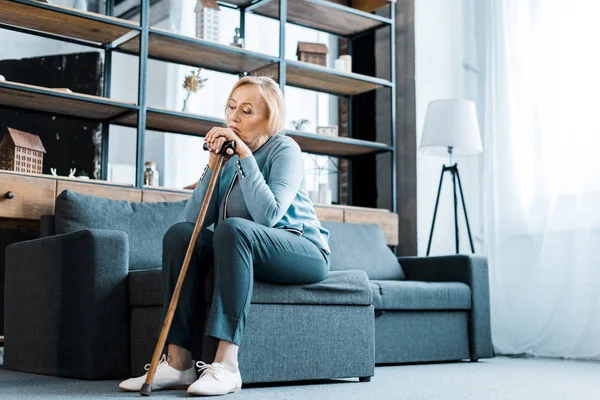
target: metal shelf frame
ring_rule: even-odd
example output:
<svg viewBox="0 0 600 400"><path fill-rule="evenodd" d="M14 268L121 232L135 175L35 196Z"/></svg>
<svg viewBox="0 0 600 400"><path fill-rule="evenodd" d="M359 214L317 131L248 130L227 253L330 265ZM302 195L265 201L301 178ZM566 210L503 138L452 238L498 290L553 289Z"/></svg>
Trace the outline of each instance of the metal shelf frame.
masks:
<svg viewBox="0 0 600 400"><path fill-rule="evenodd" d="M140 19L139 25L127 21L114 18L106 19L114 16L114 0L106 0L105 15L81 12L63 7L59 9L51 5L31 0L8 0L23 5L107 25L113 27L126 28L126 33L107 43L100 43L41 30L33 29L0 22L0 28L100 49L104 52L103 79L104 77L103 96L110 103L112 58L113 50L130 54L119 46L134 39L139 42L138 61L138 89L137 104L128 106L128 111L124 114L101 121L102 125L102 142L101 161L102 179L107 180L109 127L111 124L133 126L133 123L123 123L123 118L135 116L137 133L136 150L136 167L135 188L143 188L145 132L147 125L147 116L149 108L146 102L147 75L149 36L154 33L149 22L150 0L141 0ZM366 148L366 153L379 153L384 152L392 154L392 212L396 212L397 197L396 178L396 116L395 21L396 6L394 2L389 4L390 18L383 17L336 4L325 0L303 0L304 2L380 22L379 26L350 35L343 35L327 30L322 31L349 40L349 53L352 57L354 40L377 29L390 27L390 49L391 75L389 81L373 77L363 77L362 80L379 84L391 91L391 126L392 132L390 145L352 139L352 130L351 117L348 124L349 138L325 138L297 132L283 132L290 136L310 140L324 141L330 144L336 143ZM221 6L236 9L240 12L240 37L246 38L246 12L252 13L268 2L279 1L278 17L279 23L279 57L263 56L277 65L279 86L284 92L287 81L286 76L288 62L285 58L286 23L305 26L288 20L288 3L295 0L251 0L234 4L226 1L218 1ZM150 113L168 115L177 118L190 118L209 122L216 119L192 115L184 116L179 113L166 110L155 110L150 107ZM350 117L352 113L353 95L342 95L334 94L348 99ZM352 74L330 71L334 75L353 77ZM73 96L66 93L52 93L56 96L68 98ZM312 154L332 155L312 150ZM290 66L297 67L299 63L290 61ZM301 67L309 70L313 67L308 65ZM240 75L253 71L239 71ZM192 42L196 39L179 38ZM167 62L176 62L168 59L161 59ZM348 174L352 174L351 162ZM103 103L101 99L92 102ZM197 134L186 132L180 132L184 134ZM312 29L319 29L312 26L307 26ZM215 47L224 47L215 43ZM68 116L72 118L81 118L76 116ZM352 159L352 155L344 158ZM35 88L28 91L35 92Z"/></svg>

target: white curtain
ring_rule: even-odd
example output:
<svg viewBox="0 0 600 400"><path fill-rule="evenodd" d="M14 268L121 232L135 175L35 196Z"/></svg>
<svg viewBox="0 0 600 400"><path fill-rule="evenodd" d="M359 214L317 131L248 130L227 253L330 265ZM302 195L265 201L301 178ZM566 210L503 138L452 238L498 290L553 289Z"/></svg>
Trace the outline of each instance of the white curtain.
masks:
<svg viewBox="0 0 600 400"><path fill-rule="evenodd" d="M600 26L596 21L600 11L600 2L588 0L484 0L479 5L479 37L483 68L482 81L483 97L482 118L484 149L484 202L486 253L489 257L492 313L493 340L498 353L589 359L600 359L600 168L597 155L600 150Z"/></svg>

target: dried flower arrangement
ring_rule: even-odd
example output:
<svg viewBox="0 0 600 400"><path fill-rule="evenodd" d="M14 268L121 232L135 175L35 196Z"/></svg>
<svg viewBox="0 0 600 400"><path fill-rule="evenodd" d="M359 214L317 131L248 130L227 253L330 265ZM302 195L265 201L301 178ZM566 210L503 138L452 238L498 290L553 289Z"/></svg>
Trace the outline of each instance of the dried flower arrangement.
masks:
<svg viewBox="0 0 600 400"><path fill-rule="evenodd" d="M187 106L187 102L192 92L197 93L204 85L208 78L202 78L200 75L203 69L204 68L200 68L195 72L192 70L190 75L185 76L185 79L183 84L183 88L188 92L186 97L184 100L183 107L182 111L186 111Z"/></svg>

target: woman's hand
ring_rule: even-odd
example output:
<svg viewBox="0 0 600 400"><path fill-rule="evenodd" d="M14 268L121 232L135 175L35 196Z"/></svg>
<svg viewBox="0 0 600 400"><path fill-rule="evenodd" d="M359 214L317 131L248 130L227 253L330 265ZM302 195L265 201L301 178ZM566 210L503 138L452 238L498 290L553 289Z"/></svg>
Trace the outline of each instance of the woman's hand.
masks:
<svg viewBox="0 0 600 400"><path fill-rule="evenodd" d="M211 170L214 170L216 163L217 157L224 143L231 141L235 141L235 151L231 149L228 149L225 155L225 161L231 158L234 154L238 154L242 158L252 153L251 152L247 145L243 142L235 132L231 129L223 127L214 127L208 133L205 138L210 155L208 165Z"/></svg>

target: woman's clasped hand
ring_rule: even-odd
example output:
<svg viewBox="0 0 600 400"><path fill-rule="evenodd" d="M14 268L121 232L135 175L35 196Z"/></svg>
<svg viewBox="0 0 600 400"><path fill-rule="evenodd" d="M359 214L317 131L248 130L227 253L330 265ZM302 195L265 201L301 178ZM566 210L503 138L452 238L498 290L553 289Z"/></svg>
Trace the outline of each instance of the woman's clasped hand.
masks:
<svg viewBox="0 0 600 400"><path fill-rule="evenodd" d="M207 147L210 152L209 163L209 168L213 170L216 163L216 159L222 148L222 147L226 142L235 141L235 149L227 149L225 156L225 161L231 158L234 154L238 154L242 158L252 153L251 152L247 145L241 140L234 130L226 127L213 127L205 137L205 142L207 143Z"/></svg>

